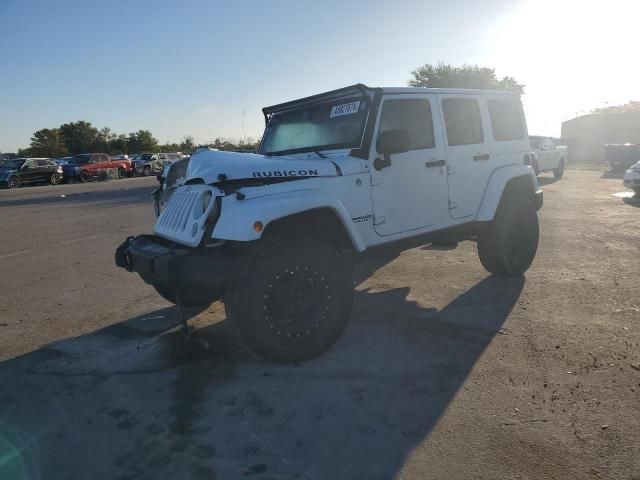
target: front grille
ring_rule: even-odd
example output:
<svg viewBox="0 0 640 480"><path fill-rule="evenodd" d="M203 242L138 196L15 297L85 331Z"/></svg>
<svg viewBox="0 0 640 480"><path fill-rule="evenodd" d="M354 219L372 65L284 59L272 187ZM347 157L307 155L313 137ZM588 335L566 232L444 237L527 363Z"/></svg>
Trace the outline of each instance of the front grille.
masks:
<svg viewBox="0 0 640 480"><path fill-rule="evenodd" d="M157 220L154 230L156 235L190 246L197 246L200 242L204 229L204 223L215 203L215 194L211 200L208 208L202 211L202 199L206 192L213 192L211 188L205 185L182 186L175 190L171 196L166 207L161 213ZM194 214L194 206L197 206L198 213Z"/></svg>

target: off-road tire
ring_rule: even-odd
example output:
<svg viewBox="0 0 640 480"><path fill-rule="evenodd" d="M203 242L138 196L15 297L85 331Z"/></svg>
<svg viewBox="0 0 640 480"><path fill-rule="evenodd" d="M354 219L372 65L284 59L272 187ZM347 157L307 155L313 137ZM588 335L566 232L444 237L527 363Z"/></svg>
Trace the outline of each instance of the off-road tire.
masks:
<svg viewBox="0 0 640 480"><path fill-rule="evenodd" d="M90 176L88 172L86 170L82 170L79 175L78 177L80 182L85 183L89 181L90 180Z"/></svg>
<svg viewBox="0 0 640 480"><path fill-rule="evenodd" d="M181 292L180 295L181 303L186 307L192 308L201 307L207 307L214 302L206 297L196 295L191 292ZM154 284L153 286L157 293L170 303L177 304L176 292L168 288Z"/></svg>
<svg viewBox="0 0 640 480"><path fill-rule="evenodd" d="M145 166L143 169L143 176L145 176L146 177L151 175L151 167L149 166Z"/></svg>
<svg viewBox="0 0 640 480"><path fill-rule="evenodd" d="M7 188L11 189L12 188L18 188L20 185L20 181L18 176L14 175L11 176L7 178Z"/></svg>
<svg viewBox="0 0 640 480"><path fill-rule="evenodd" d="M60 174L56 173L53 173L50 175L49 182L52 185L56 185L60 184L61 181Z"/></svg>
<svg viewBox="0 0 640 480"><path fill-rule="evenodd" d="M480 232L478 240L478 252L480 260L484 268L491 273L501 276L513 277L520 276L526 272L535 258L539 239L539 226L536 210L529 198L512 195L502 200L495 217L491 224Z"/></svg>
<svg viewBox="0 0 640 480"><path fill-rule="evenodd" d="M285 238L273 243L256 253L247 281L231 289L225 297L225 306L231 321L235 323L244 342L253 353L266 360L281 363L301 361L317 356L330 348L342 333L351 315L353 300L353 287L349 268L343 257L333 248L324 242L309 238Z"/></svg>
<svg viewBox="0 0 640 480"><path fill-rule="evenodd" d="M559 163L557 168L553 171L554 177L557 179L561 179L563 175L565 168L565 164L564 159L561 159Z"/></svg>

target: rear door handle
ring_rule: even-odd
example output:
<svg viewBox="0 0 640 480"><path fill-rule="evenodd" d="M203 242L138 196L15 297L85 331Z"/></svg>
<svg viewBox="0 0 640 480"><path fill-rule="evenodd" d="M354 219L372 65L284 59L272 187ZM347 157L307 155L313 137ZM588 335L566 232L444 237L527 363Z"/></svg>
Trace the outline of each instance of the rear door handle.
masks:
<svg viewBox="0 0 640 480"><path fill-rule="evenodd" d="M426 161L425 165L428 168L438 167L442 167L446 165L446 161L443 159L439 160Z"/></svg>
<svg viewBox="0 0 640 480"><path fill-rule="evenodd" d="M490 155L487 153L483 154L478 154L474 155L473 160L476 161L483 161L488 160L490 159Z"/></svg>

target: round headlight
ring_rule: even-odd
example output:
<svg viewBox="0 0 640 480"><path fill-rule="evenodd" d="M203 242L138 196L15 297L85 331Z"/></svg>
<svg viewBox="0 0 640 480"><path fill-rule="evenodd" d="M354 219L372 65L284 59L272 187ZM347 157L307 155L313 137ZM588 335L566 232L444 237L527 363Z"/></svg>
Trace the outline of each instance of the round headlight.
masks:
<svg viewBox="0 0 640 480"><path fill-rule="evenodd" d="M194 219L197 219L203 216L207 211L212 201L213 197L212 192L209 190L203 192L196 202L192 210Z"/></svg>

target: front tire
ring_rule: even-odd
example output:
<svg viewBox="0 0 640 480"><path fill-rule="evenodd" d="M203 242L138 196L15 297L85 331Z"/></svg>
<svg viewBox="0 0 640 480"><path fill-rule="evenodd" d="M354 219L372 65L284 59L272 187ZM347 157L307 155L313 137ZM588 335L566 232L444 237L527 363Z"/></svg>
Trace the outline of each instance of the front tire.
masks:
<svg viewBox="0 0 640 480"><path fill-rule="evenodd" d="M235 322L244 341L252 352L265 360L282 363L301 361L317 356L330 348L342 333L351 315L353 299L353 289L349 270L343 257L329 245L314 239L291 238L281 240L258 253L247 281L240 285L225 297L225 303L231 320Z"/></svg>
<svg viewBox="0 0 640 480"><path fill-rule="evenodd" d="M50 175L49 182L52 185L56 185L60 184L61 181L60 174L56 173L53 173Z"/></svg>
<svg viewBox="0 0 640 480"><path fill-rule="evenodd" d="M565 164L564 159L561 159L558 166L553 172L555 178L557 179L561 179L563 175L565 167Z"/></svg>
<svg viewBox="0 0 640 480"><path fill-rule="evenodd" d="M80 182L84 183L89 182L90 178L90 177L89 173L85 170L84 170L80 172L79 177Z"/></svg>
<svg viewBox="0 0 640 480"><path fill-rule="evenodd" d="M123 179L127 177L127 174L125 170L121 168L119 169L118 170L118 179Z"/></svg>
<svg viewBox="0 0 640 480"><path fill-rule="evenodd" d="M10 189L14 188L18 188L20 184L19 178L17 176L13 175L7 179L7 187Z"/></svg>
<svg viewBox="0 0 640 480"><path fill-rule="evenodd" d="M151 175L151 167L149 166L145 166L143 169L143 176L145 176L146 177Z"/></svg>
<svg viewBox="0 0 640 480"><path fill-rule="evenodd" d="M539 237L539 225L536 210L532 202L528 198L512 197L503 200L494 219L488 227L480 233L478 240L478 252L480 260L484 268L491 273L501 276L513 277L520 276L526 272L534 260L538 245Z"/></svg>

